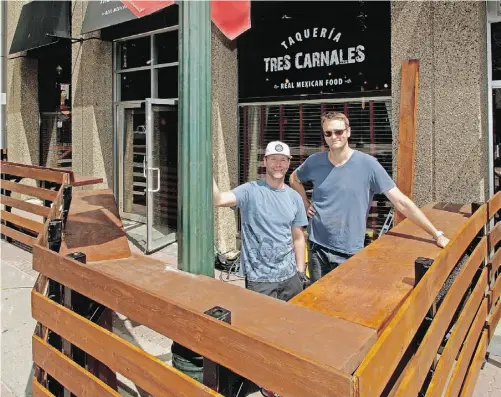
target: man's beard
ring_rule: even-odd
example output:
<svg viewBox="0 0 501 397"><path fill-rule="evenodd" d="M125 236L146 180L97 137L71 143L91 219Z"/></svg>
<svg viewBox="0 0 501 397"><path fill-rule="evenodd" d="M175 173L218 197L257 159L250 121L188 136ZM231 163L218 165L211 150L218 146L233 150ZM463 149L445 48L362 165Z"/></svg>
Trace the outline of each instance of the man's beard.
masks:
<svg viewBox="0 0 501 397"><path fill-rule="evenodd" d="M282 173L280 172L267 171L268 176L276 180L280 180L284 179L285 175L285 172ZM278 175L280 176L275 176L274 174Z"/></svg>

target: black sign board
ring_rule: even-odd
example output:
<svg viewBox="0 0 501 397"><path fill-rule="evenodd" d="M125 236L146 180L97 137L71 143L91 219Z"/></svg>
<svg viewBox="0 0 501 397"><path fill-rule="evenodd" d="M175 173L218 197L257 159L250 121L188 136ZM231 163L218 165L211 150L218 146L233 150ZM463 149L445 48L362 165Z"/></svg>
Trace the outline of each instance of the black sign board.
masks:
<svg viewBox="0 0 501 397"><path fill-rule="evenodd" d="M238 39L239 77L239 95L240 99L311 95L326 96L344 95L352 93L385 91L389 93L391 82L391 23L390 2L363 1L299 2L262 2L254 1L251 6L252 18L252 27Z"/></svg>
<svg viewBox="0 0 501 397"><path fill-rule="evenodd" d="M86 14L82 26L82 34L102 29L103 28L116 25L125 22L136 19L136 17L121 1L107 0L102 0L98 1L89 1L88 4Z"/></svg>

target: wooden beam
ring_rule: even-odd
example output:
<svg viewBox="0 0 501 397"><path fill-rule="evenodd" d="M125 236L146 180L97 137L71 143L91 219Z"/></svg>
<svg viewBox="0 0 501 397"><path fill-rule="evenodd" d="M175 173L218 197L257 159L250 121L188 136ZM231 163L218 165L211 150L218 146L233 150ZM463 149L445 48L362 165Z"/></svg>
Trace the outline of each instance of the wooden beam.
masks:
<svg viewBox="0 0 501 397"><path fill-rule="evenodd" d="M488 273L485 267L481 276L473 292L469 298L454 327L451 335L443 351L428 388L426 392L426 397L440 397L447 383L451 369L453 368L455 360L473 320L484 298L485 290L487 286L487 279Z"/></svg>
<svg viewBox="0 0 501 397"><path fill-rule="evenodd" d="M487 300L484 299L480 308L476 315L473 323L468 333L455 366L454 368L445 393L445 397L456 397L458 396L466 374L470 365L470 362L473 355L483 329L488 312L487 308L488 304Z"/></svg>
<svg viewBox="0 0 501 397"><path fill-rule="evenodd" d="M43 200L54 201L57 195L56 191L45 189L14 182L1 179L0 182L0 188L6 190L22 194L29 196L38 198Z"/></svg>
<svg viewBox="0 0 501 397"><path fill-rule="evenodd" d="M470 285L479 267L483 262L486 256L487 250L487 237L484 236L462 269L461 269L446 295L439 308L416 353L411 360L411 364L403 379L401 384L396 394L397 397L417 396L428 374L429 369L436 358L438 350L451 321L467 289ZM484 271L484 280L483 285L485 291L488 272Z"/></svg>
<svg viewBox="0 0 501 397"><path fill-rule="evenodd" d="M0 233L30 247L32 247L35 241L35 238L16 230L4 225L5 224L1 224L0 227Z"/></svg>
<svg viewBox="0 0 501 397"><path fill-rule="evenodd" d="M366 397L379 396L383 391L421 324L425 316L450 273L473 239L486 222L488 206L484 205L477 210L459 230L435 261L432 266L413 290L383 331L379 339L355 373L359 379L360 397ZM399 345L399 349L394 348Z"/></svg>
<svg viewBox="0 0 501 397"><path fill-rule="evenodd" d="M33 359L35 363L52 376L63 386L77 396L82 397L90 397L94 396L107 397L121 397L121 395L94 376L34 334L32 338Z"/></svg>
<svg viewBox="0 0 501 397"><path fill-rule="evenodd" d="M1 219L7 222L13 223L17 226L28 229L37 233L42 232L45 224L38 222L32 220L13 213L5 211L6 210L1 210Z"/></svg>
<svg viewBox="0 0 501 397"><path fill-rule="evenodd" d="M60 171L56 171L35 166L23 165L7 162L1 162L1 173L13 175L18 176L24 178L28 178L37 180L53 182L58 183L63 183L65 172Z"/></svg>
<svg viewBox="0 0 501 397"><path fill-rule="evenodd" d="M333 365L346 365L346 359L357 359L368 342L373 342L374 332L357 325L331 318L258 294L205 277L190 275L182 272L165 270L165 265L153 272L148 267L149 262L156 266L158 262L144 257L91 264L82 264L35 245L33 259L34 269L70 288L103 304L201 354L262 386L291 397L318 396L345 397L351 394L351 376L335 369ZM231 325L216 320L202 313L216 305L223 306L231 311L236 302L247 306L240 317L254 317L257 321L254 326L247 329L238 326L238 314ZM309 342L305 336L310 323L320 324L315 332L325 338L320 345L316 342ZM285 323L275 315L278 311L289 320ZM202 298L192 296L207 290L211 292ZM296 341L293 346L284 347L285 341ZM278 327L285 327L287 333L277 332ZM351 335L351 342L346 344L347 335Z"/></svg>
<svg viewBox="0 0 501 397"><path fill-rule="evenodd" d="M25 201L2 195L1 198L1 204L12 207L37 215L47 218L49 214L50 208L39 205L26 202Z"/></svg>
<svg viewBox="0 0 501 397"><path fill-rule="evenodd" d="M169 365L165 364L158 359L112 333L41 295L36 292L32 292L32 305L33 317L62 337L89 354L115 371L121 374L152 395L176 397L207 397L220 395Z"/></svg>
<svg viewBox="0 0 501 397"><path fill-rule="evenodd" d="M419 60L409 60L402 63L401 72L400 107L399 127L397 161L397 187L406 195L412 199L413 195L414 173L416 138L417 113L418 99L419 65ZM395 213L395 225L405 218L397 210Z"/></svg>
<svg viewBox="0 0 501 397"><path fill-rule="evenodd" d="M56 397L51 393L44 387L40 384L36 378L37 377L33 377L32 380L32 391L33 397Z"/></svg>
<svg viewBox="0 0 501 397"><path fill-rule="evenodd" d="M480 370L486 355L488 343L487 332L484 330L472 361L468 369L468 372L461 390L460 397L471 397L473 393Z"/></svg>

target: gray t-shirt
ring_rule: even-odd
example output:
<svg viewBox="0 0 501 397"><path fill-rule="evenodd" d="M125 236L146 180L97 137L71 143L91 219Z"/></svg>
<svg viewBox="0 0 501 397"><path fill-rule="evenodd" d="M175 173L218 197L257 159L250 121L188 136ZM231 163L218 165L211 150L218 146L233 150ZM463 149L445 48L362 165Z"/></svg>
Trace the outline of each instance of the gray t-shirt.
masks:
<svg viewBox="0 0 501 397"><path fill-rule="evenodd" d="M395 187L395 183L376 159L369 155L355 150L349 160L341 166L335 167L328 158L328 152L317 153L311 156L298 168L296 173L299 179L303 183L311 181L313 185L312 204L316 210L316 215L311 219L308 230L310 240L324 247L347 254L354 254L363 249L366 229L367 218L374 194L386 192Z"/></svg>
<svg viewBox="0 0 501 397"><path fill-rule="evenodd" d="M292 277L297 271L292 235L292 227L302 227L308 224L305 210L300 195L288 186L278 190L270 187L265 180L259 180L241 185L233 190L237 200L237 205L241 211L241 227L242 239L241 262L243 273L249 281L260 282L280 282Z"/></svg>

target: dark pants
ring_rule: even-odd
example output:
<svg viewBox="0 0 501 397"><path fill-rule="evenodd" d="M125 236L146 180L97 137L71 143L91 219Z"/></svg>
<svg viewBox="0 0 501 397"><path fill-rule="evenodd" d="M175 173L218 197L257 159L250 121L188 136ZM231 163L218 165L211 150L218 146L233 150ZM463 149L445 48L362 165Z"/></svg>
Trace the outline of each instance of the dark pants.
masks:
<svg viewBox="0 0 501 397"><path fill-rule="evenodd" d="M250 281L246 279L246 288L253 291L275 298L285 301L289 300L298 294L303 290L302 284L297 274L288 279L281 282L256 282Z"/></svg>
<svg viewBox="0 0 501 397"><path fill-rule="evenodd" d="M319 245L309 240L309 262L308 264L311 283L314 283L344 262L352 256L329 249Z"/></svg>

